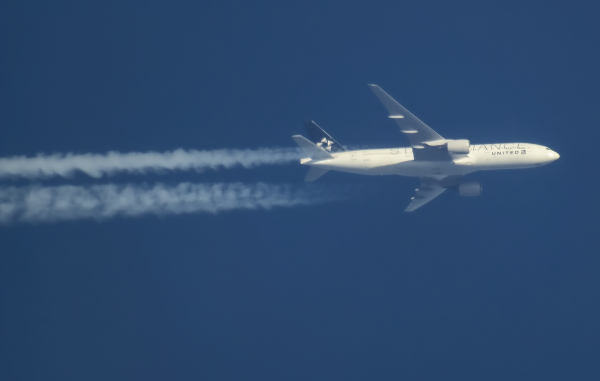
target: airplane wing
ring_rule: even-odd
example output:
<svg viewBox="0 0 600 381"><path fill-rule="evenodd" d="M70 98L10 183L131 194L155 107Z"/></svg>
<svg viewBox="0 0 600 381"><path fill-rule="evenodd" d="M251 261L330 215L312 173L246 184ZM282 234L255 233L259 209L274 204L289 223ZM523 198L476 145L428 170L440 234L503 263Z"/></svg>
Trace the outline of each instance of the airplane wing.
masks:
<svg viewBox="0 0 600 381"><path fill-rule="evenodd" d="M394 119L400 128L400 131L404 133L408 138L413 149L415 160L438 161L452 160L449 154L439 145L445 142L444 138L412 114L377 85L371 84L369 86L383 104L390 114L389 118Z"/></svg>
<svg viewBox="0 0 600 381"><path fill-rule="evenodd" d="M444 192L449 187L453 186L459 183L461 176L448 176L442 179L438 179L427 177L421 177L421 186L416 190L416 194L409 205L405 210L405 212L411 212L426 204Z"/></svg>

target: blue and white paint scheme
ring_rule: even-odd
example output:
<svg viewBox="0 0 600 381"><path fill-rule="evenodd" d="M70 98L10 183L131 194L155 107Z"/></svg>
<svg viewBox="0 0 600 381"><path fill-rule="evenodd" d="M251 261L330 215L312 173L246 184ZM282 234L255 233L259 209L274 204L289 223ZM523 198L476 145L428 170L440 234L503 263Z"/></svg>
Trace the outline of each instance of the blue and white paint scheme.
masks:
<svg viewBox="0 0 600 381"><path fill-rule="evenodd" d="M298 134L292 137L306 155L300 163L311 167L305 181L314 181L330 170L367 175L398 175L420 177L421 184L406 211L413 211L424 205L448 189L456 190L461 196L480 196L482 187L478 182L464 182L463 175L482 170L515 169L535 167L550 163L558 159L560 155L548 147L529 143L501 143L472 145L468 139L445 139L403 107L377 85L369 85L390 114L389 118L393 119L410 141L410 147L361 150L347 150L315 123L311 121L304 123L310 140Z"/></svg>

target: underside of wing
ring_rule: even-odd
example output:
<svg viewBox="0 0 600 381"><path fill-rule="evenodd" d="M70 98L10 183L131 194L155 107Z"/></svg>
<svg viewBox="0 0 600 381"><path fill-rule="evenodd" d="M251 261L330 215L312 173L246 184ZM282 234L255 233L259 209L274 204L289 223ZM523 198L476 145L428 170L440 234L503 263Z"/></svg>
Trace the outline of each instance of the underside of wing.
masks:
<svg viewBox="0 0 600 381"><path fill-rule="evenodd" d="M421 185L416 194L409 205L405 210L405 212L411 212L419 208L432 200L436 197L442 193L447 189L437 185L426 185L428 186Z"/></svg>
<svg viewBox="0 0 600 381"><path fill-rule="evenodd" d="M447 141L440 135L420 120L401 105L377 85L371 84L370 87L375 94L383 104L389 113L389 118L393 119L399 127L401 132L405 134L409 140L415 156L415 160L442 161L447 160L451 160L451 157L440 143Z"/></svg>
<svg viewBox="0 0 600 381"><path fill-rule="evenodd" d="M447 177L440 179L425 177L421 177L421 182L420 187L416 190L416 194L409 205L405 210L405 212L411 212L426 204L444 192L448 188L457 184L460 180L461 176L447 176Z"/></svg>
<svg viewBox="0 0 600 381"><path fill-rule="evenodd" d="M413 148L414 159L418 161L452 161L452 158L449 153L445 146L428 146L426 145L422 148Z"/></svg>

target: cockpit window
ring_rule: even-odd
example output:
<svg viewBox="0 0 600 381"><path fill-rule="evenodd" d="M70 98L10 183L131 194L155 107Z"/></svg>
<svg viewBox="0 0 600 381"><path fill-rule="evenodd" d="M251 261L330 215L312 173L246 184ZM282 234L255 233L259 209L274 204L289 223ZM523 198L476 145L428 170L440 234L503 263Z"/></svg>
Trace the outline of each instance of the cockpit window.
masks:
<svg viewBox="0 0 600 381"><path fill-rule="evenodd" d="M550 148L546 148L546 150L550 150Z"/></svg>

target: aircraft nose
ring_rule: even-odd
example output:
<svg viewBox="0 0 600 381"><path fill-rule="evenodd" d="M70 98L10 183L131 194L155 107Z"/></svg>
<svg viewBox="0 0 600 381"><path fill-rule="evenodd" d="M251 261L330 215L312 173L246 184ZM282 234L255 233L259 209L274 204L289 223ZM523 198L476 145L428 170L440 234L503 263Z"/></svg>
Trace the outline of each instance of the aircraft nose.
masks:
<svg viewBox="0 0 600 381"><path fill-rule="evenodd" d="M560 156L557 152L550 150L547 154L547 156L550 161L554 161L560 158Z"/></svg>

